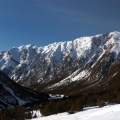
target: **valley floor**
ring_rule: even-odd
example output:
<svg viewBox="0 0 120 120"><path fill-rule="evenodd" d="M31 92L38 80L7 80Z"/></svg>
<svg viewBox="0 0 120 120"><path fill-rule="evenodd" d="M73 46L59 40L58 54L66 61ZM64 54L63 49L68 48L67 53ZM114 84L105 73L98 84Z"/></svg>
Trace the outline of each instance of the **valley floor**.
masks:
<svg viewBox="0 0 120 120"><path fill-rule="evenodd" d="M63 113L55 115L51 115L46 117L39 117L31 120L120 120L120 104L116 104L114 105L108 105L101 108L95 107L88 107L84 108L84 110L80 112L73 114Z"/></svg>

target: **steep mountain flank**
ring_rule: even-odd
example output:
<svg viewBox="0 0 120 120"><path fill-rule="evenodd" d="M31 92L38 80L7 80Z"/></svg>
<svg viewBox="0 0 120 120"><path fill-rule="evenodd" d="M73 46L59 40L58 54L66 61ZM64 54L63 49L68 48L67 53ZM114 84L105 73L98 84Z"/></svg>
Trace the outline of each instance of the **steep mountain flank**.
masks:
<svg viewBox="0 0 120 120"><path fill-rule="evenodd" d="M26 88L22 87L21 86L17 84L6 76L3 72L0 71L0 110L7 108L12 108L13 106L17 106L24 105L28 103L37 102L37 101L41 102L41 103L46 101L47 100L49 96L47 94L39 93L36 92Z"/></svg>

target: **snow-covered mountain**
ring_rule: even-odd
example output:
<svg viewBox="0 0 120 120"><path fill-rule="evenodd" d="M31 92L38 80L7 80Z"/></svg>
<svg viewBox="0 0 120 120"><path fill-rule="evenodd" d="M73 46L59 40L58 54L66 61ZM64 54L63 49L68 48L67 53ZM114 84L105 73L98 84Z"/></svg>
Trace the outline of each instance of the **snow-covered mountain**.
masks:
<svg viewBox="0 0 120 120"><path fill-rule="evenodd" d="M111 80L116 76L117 76L119 72L120 54L120 32L114 32L103 34L101 34L89 37L83 37L70 41L55 43L43 47L39 47L31 45L26 45L15 48L13 48L6 52L6 51L0 53L0 67L3 72L4 72L11 78L15 81L24 86L26 86L39 91L49 91L62 93L66 92L67 93L73 93L73 91L76 93L81 91L85 91L87 89L93 90L93 89L95 85L98 89L101 85L105 85L105 89L106 88L109 82L107 82Z"/></svg>
<svg viewBox="0 0 120 120"><path fill-rule="evenodd" d="M25 104L34 102L38 101L42 102L48 99L48 95L47 94L39 93L36 92L26 88L22 87L21 86L17 84L6 76L5 74L0 71L0 112L3 109L8 108L12 108L14 106L24 105Z"/></svg>

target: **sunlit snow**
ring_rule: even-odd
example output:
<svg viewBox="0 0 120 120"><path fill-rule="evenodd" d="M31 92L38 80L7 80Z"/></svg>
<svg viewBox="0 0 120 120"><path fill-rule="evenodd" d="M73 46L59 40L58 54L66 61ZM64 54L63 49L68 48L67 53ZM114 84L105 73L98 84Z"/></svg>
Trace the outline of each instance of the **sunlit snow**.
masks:
<svg viewBox="0 0 120 120"><path fill-rule="evenodd" d="M90 107L84 108L84 110L80 112L74 114L62 113L54 115L52 115L45 117L40 117L40 114L38 115L39 117L32 120L120 120L120 104L116 105L111 105L105 106L101 108L95 107ZM37 112L38 114L38 111Z"/></svg>

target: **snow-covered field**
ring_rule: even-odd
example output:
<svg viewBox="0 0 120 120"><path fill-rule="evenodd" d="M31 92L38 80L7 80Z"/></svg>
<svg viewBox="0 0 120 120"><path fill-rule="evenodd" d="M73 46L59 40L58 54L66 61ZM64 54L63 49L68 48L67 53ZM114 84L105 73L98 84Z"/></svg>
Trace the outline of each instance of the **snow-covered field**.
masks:
<svg viewBox="0 0 120 120"><path fill-rule="evenodd" d="M63 113L55 115L53 115L45 117L39 117L31 120L120 120L120 104L115 104L117 105L108 105L101 108L96 107L92 107L84 108L84 111L73 114Z"/></svg>

